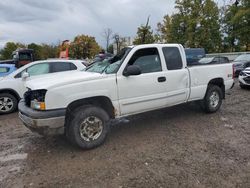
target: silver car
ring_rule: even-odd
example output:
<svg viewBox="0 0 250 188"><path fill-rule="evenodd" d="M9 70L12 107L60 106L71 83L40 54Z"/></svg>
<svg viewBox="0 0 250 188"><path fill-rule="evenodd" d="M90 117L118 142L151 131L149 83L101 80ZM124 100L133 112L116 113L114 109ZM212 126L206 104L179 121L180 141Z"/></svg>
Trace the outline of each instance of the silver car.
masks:
<svg viewBox="0 0 250 188"><path fill-rule="evenodd" d="M239 77L239 81L241 89L242 88L250 87L250 67L247 68L240 72Z"/></svg>

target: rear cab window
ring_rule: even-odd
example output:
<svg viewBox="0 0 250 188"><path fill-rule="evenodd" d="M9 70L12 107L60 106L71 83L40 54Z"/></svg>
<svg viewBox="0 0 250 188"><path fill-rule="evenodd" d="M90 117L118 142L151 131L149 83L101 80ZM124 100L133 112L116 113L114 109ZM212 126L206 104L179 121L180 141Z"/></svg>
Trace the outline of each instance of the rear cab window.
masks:
<svg viewBox="0 0 250 188"><path fill-rule="evenodd" d="M164 56L166 64L168 70L175 70L182 69L183 67L183 63L179 49L176 47L163 47L162 49Z"/></svg>

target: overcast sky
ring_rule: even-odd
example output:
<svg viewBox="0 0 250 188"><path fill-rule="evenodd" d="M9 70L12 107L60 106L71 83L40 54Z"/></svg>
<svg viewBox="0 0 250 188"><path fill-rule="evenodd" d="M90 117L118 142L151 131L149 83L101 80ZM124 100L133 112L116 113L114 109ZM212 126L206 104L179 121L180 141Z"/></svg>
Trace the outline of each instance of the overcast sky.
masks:
<svg viewBox="0 0 250 188"><path fill-rule="evenodd" d="M161 21L164 15L173 13L175 0L93 0L0 0L0 48L4 46L6 42L10 41L26 43L55 43L66 39L73 40L74 37L79 34L87 34L96 37L97 42L103 46L105 43L101 35L104 28L111 28L114 32L118 33L122 36L135 36L138 26L145 23L148 15L151 15L150 20L150 24L154 29L157 23Z"/></svg>

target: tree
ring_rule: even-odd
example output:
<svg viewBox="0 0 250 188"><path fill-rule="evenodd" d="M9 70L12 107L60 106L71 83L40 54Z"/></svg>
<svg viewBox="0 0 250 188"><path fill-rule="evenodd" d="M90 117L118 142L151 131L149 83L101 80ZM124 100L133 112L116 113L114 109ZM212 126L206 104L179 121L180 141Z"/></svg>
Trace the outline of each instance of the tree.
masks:
<svg viewBox="0 0 250 188"><path fill-rule="evenodd" d="M19 48L25 48L25 45L20 43L8 42L7 42L4 47L1 51L1 58L4 59L12 59L12 55L13 51L14 51Z"/></svg>
<svg viewBox="0 0 250 188"><path fill-rule="evenodd" d="M250 37L249 33L250 29L250 4L249 0L241 0L241 4L235 2L235 3L231 5L227 5L225 12L225 15L223 19L223 30L226 36L224 38L224 42L226 47L231 51L235 51L242 50L239 48L243 48L244 51L250 50Z"/></svg>
<svg viewBox="0 0 250 188"><path fill-rule="evenodd" d="M97 42L96 42L95 38L87 35L79 35L75 37L73 42L70 44L69 53L71 58L82 59L89 58L93 58L95 54L97 54L101 49Z"/></svg>
<svg viewBox="0 0 250 188"><path fill-rule="evenodd" d="M155 42L155 38L153 34L153 30L151 30L151 26L149 26L149 18L151 17L148 17L147 22L145 26L143 25L142 24L139 28L138 26L137 32L137 36L135 38L133 43L136 45L141 44L146 44L153 43Z"/></svg>
<svg viewBox="0 0 250 188"><path fill-rule="evenodd" d="M41 46L40 57L41 59L56 58L59 56L59 47L58 45L48 44L42 44Z"/></svg>
<svg viewBox="0 0 250 188"><path fill-rule="evenodd" d="M110 44L110 40L111 42L113 32L112 29L108 28L104 29L104 30L102 34L103 38L105 39L106 45L106 50L108 53L108 51Z"/></svg>
<svg viewBox="0 0 250 188"><path fill-rule="evenodd" d="M27 47L30 49L33 49L34 51L34 59L37 60L41 60L43 56L41 52L42 52L42 46L34 43L31 43L30 45L29 43Z"/></svg>
<svg viewBox="0 0 250 188"><path fill-rule="evenodd" d="M108 53L112 53L113 54L114 53L113 44L110 44L107 51Z"/></svg>
<svg viewBox="0 0 250 188"><path fill-rule="evenodd" d="M176 0L176 5L177 13L170 16L166 15L163 20L163 22L158 24L158 30L161 34L161 40L165 40L167 42L176 43L180 43L186 47L192 47L196 48L199 47L203 47L208 52L218 52L221 47L221 39L219 17L219 10L217 6L214 1L210 0Z"/></svg>

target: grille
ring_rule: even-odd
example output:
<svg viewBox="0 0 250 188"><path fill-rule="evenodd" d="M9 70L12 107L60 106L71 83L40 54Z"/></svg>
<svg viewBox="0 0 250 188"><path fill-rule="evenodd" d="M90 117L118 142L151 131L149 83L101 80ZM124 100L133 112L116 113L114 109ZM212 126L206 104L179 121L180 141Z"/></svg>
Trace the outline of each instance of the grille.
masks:
<svg viewBox="0 0 250 188"><path fill-rule="evenodd" d="M248 84L250 84L250 76L246 77L242 79Z"/></svg>

